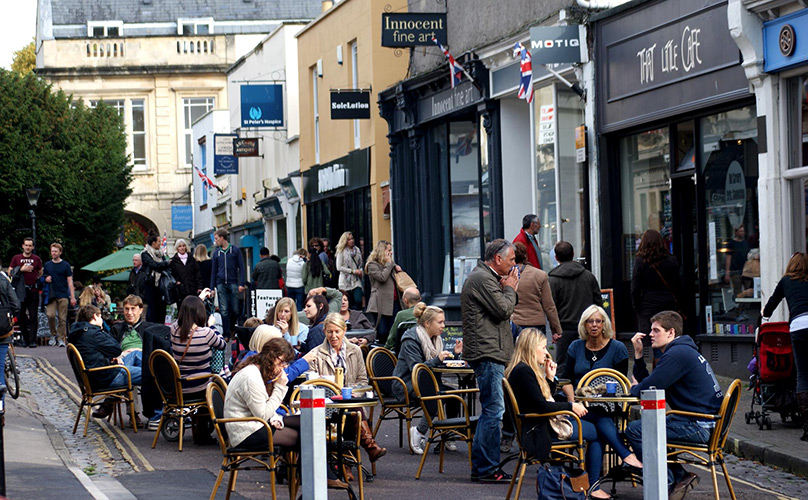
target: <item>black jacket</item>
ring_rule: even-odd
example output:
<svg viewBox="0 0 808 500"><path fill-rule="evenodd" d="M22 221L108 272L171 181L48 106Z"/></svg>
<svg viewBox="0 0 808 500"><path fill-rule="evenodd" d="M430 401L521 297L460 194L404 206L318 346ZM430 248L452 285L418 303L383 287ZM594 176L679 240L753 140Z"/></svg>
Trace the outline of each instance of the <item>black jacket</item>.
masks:
<svg viewBox="0 0 808 500"><path fill-rule="evenodd" d="M148 252L144 250L141 254L142 264L142 270L146 271L146 288L157 288L151 275L152 271L161 272L169 270L170 264L168 260L155 261Z"/></svg>
<svg viewBox="0 0 808 500"><path fill-rule="evenodd" d="M789 310L789 321L803 314L808 313L808 282L795 280L785 275L777 284L763 311L763 317L770 317L783 299L785 297Z"/></svg>
<svg viewBox="0 0 808 500"><path fill-rule="evenodd" d="M680 311L679 300L681 293L681 281L679 275L679 266L675 256L668 254L653 267L649 265L640 257L636 257L633 267L631 289L632 305L638 314L649 317L661 311L668 310Z"/></svg>
<svg viewBox="0 0 808 500"><path fill-rule="evenodd" d="M130 271L128 283L126 290L127 295L135 295L142 298L144 296L147 274L144 267L142 265L137 273L134 268Z"/></svg>
<svg viewBox="0 0 808 500"><path fill-rule="evenodd" d="M394 369L393 376L402 379L406 385L406 389L410 396L414 397L412 378L412 369L419 363L423 363L432 368L444 365L438 356L426 361L417 331L417 327L412 327L403 334L397 363ZM400 401L404 401L404 396L403 389L399 383L392 383L393 394Z"/></svg>
<svg viewBox="0 0 808 500"><path fill-rule="evenodd" d="M190 295L196 295L198 291L203 289L201 275L198 263L193 256L188 255L185 265L177 253L170 259L170 268L172 275L177 282L178 294L178 301L177 305L179 306L184 298Z"/></svg>
<svg viewBox="0 0 808 500"><path fill-rule="evenodd" d="M0 305L10 308L13 315L15 316L19 314L21 303L18 298L17 293L12 286L11 283L4 272L0 271ZM9 344L13 336L14 335L9 335L5 338L0 340L0 344ZM1 335L9 332L0 332Z"/></svg>
<svg viewBox="0 0 808 500"><path fill-rule="evenodd" d="M68 338L68 342L74 345L80 353L86 368L96 368L110 365L110 359L121 355L120 343L111 335L105 332L99 327L86 322L77 322L72 325ZM107 388L117 374L117 370L105 370L90 374L89 378L93 389L100 389Z"/></svg>
<svg viewBox="0 0 808 500"><path fill-rule="evenodd" d="M110 331L110 335L118 342L119 346L123 339L124 335L128 329L127 322L118 322L111 326ZM143 335L145 330L154 324L143 320L135 324L135 329L143 340ZM144 357L144 364L146 360Z"/></svg>
<svg viewBox="0 0 808 500"><path fill-rule="evenodd" d="M562 330L567 331L577 331L581 315L586 308L592 305L602 305L602 301L598 282L594 275L581 264L574 261L562 262L556 267L548 272L548 277Z"/></svg>
<svg viewBox="0 0 808 500"><path fill-rule="evenodd" d="M254 279L256 289L280 289L280 280L282 277L282 271L279 263L268 257L264 257L256 265L253 272L253 281Z"/></svg>

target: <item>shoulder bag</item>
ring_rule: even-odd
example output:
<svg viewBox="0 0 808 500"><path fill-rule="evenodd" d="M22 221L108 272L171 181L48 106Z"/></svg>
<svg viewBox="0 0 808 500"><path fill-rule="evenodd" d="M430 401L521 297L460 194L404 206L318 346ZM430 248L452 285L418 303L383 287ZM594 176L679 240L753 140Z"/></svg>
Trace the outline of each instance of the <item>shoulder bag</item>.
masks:
<svg viewBox="0 0 808 500"><path fill-rule="evenodd" d="M680 305L677 297L675 292L664 278L661 273L655 265L649 266L654 270L662 282L665 287L670 291L674 299L674 303L675 303L678 314L681 316L683 321L687 321L687 317L683 311Z"/></svg>
<svg viewBox="0 0 808 500"><path fill-rule="evenodd" d="M584 470L568 468L558 465L542 464L539 468L537 474L537 492L539 500L585 500L587 491L590 485L588 475Z"/></svg>
<svg viewBox="0 0 808 500"><path fill-rule="evenodd" d="M393 272L393 278L395 282L397 289L402 295L406 289L412 287L417 287L417 286L413 279L404 271Z"/></svg>

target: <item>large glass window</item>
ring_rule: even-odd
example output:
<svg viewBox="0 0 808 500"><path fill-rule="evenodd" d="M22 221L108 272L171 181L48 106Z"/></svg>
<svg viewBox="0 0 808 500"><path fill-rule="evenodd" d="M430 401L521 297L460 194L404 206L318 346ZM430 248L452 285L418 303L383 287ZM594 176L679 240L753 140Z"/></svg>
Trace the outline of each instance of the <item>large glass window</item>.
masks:
<svg viewBox="0 0 808 500"><path fill-rule="evenodd" d="M147 165L146 142L145 102L143 99L131 100L132 132L132 150L133 148L132 158L135 169L146 169Z"/></svg>
<svg viewBox="0 0 808 500"><path fill-rule="evenodd" d="M557 138L559 172L558 172L560 199L560 227L558 231L559 239L570 242L575 250L575 258L588 259L586 244L588 230L586 209L587 204L584 180L584 164L577 162L574 129L584 123L584 102L577 94L565 87L557 86L558 127L561 132ZM549 252L553 247L554 242L547 246L542 246L542 265L546 271L555 266L555 260L548 258Z"/></svg>
<svg viewBox="0 0 808 500"><path fill-rule="evenodd" d="M198 146L199 150L200 163L199 167L206 176L208 171L207 166L207 158L206 141L201 141ZM209 188L206 183L202 183L201 206L207 206L208 202L208 190Z"/></svg>
<svg viewBox="0 0 808 500"><path fill-rule="evenodd" d="M461 290L464 279L475 265L481 254L481 225L480 176L478 162L478 142L477 130L473 122L450 122L449 127L449 173L451 186L452 242L452 250L454 258L454 286L457 291Z"/></svg>
<svg viewBox="0 0 808 500"><path fill-rule="evenodd" d="M536 132L537 214L541 223L541 228L537 236L542 253L542 267L546 270L550 259L546 258L546 249L551 249L558 240L558 233L556 189L556 111L554 89L552 85L536 89L534 95L534 113L536 124Z"/></svg>
<svg viewBox="0 0 808 500"><path fill-rule="evenodd" d="M201 97L197 98L186 98L182 99L183 111L184 139L184 166L191 169L192 163L192 124L205 114L213 109L215 102L215 97Z"/></svg>
<svg viewBox="0 0 808 500"><path fill-rule="evenodd" d="M671 219L670 167L669 162L670 149L668 128L647 131L623 138L620 142L620 156L622 204L622 222L621 247L623 279L630 281L634 258L643 232L648 229L654 229L665 235L670 235Z"/></svg>

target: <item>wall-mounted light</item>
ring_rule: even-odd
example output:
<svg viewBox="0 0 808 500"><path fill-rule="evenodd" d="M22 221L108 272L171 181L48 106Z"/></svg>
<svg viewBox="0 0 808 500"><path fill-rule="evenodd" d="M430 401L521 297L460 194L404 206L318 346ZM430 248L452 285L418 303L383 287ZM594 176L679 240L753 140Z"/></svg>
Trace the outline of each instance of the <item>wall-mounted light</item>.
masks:
<svg viewBox="0 0 808 500"><path fill-rule="evenodd" d="M337 64L342 65L343 63L343 47L341 44L336 47Z"/></svg>
<svg viewBox="0 0 808 500"><path fill-rule="evenodd" d="M323 68L322 59L318 59L316 65L317 76L321 78L323 77Z"/></svg>

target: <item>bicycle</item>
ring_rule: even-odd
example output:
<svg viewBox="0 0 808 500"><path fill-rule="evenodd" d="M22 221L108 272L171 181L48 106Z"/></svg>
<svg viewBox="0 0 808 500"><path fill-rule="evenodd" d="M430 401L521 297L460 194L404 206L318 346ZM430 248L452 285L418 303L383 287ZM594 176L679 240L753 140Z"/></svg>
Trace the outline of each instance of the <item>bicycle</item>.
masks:
<svg viewBox="0 0 808 500"><path fill-rule="evenodd" d="M4 370L8 395L15 399L19 397L20 380L19 371L16 361L16 354L14 349L14 345L18 340L19 331L16 327L7 351Z"/></svg>

